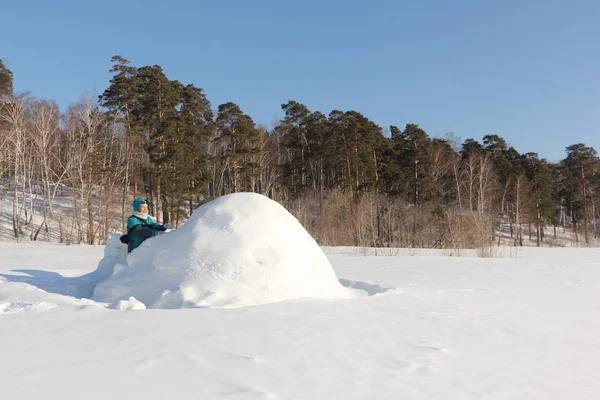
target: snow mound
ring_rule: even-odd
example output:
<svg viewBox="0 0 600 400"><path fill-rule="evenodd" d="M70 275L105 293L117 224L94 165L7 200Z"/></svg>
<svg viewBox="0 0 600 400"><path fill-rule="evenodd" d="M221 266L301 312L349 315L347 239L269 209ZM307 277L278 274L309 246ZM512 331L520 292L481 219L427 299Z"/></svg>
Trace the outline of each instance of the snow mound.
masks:
<svg viewBox="0 0 600 400"><path fill-rule="evenodd" d="M280 204L264 196L253 193L236 193L219 198L198 208L185 225L178 229L145 241L140 247L127 256L126 268L115 268L111 276L97 285L94 294L94 300L114 303L134 297L150 308L225 307L238 307L276 302L306 297L336 298L351 297L350 290L343 287L338 280L329 261L319 246L298 221Z"/></svg>
<svg viewBox="0 0 600 400"><path fill-rule="evenodd" d="M119 300L117 304L115 304L112 308L116 309L117 310L127 311L136 310L143 310L147 308L144 304L133 297L128 298L130 299L124 300Z"/></svg>

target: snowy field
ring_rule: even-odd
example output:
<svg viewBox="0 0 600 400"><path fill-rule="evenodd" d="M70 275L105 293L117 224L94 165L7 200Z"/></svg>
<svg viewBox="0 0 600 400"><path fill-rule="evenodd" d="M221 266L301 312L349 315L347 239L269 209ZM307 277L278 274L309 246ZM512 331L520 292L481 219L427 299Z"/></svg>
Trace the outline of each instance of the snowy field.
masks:
<svg viewBox="0 0 600 400"><path fill-rule="evenodd" d="M0 243L0 398L8 399L458 399L600 399L600 249L525 249L513 258L452 257L429 255L361 256L359 249L324 249L344 287L353 287L361 296L349 299L303 299L235 309L209 308L119 311L85 298L90 289L78 277L95 269L105 248L67 245Z"/></svg>

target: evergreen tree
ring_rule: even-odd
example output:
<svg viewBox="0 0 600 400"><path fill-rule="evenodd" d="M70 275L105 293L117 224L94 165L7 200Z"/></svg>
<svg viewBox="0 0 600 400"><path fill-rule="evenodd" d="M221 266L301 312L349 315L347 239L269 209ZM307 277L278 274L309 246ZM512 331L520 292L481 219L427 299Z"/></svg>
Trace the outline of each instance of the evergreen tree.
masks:
<svg viewBox="0 0 600 400"><path fill-rule="evenodd" d="M494 208L498 211L495 223L496 228L501 228L503 219L507 214L507 199L509 196L509 188L512 181L517 178L513 165L512 156L520 160L520 155L516 154L514 148L508 149L504 139L497 135L487 135L483 137L483 149L489 156L493 164L498 180L498 184L495 188L494 199ZM472 149L478 152L478 146L474 145Z"/></svg>
<svg viewBox="0 0 600 400"><path fill-rule="evenodd" d="M487 135L483 137L483 148L490 157L498 174L499 183L503 186L507 183L511 174L511 163L507 146L505 140L497 135ZM473 147L477 149L477 146Z"/></svg>
<svg viewBox="0 0 600 400"><path fill-rule="evenodd" d="M130 62L126 59L118 55L112 57L111 62L115 63L109 71L115 74L110 81L110 85L99 98L101 105L108 109L108 114L127 127L129 135L135 124L134 111L138 97L139 97L137 77L137 68L128 65Z"/></svg>
<svg viewBox="0 0 600 400"><path fill-rule="evenodd" d="M231 182L231 189L234 193L249 188L251 179L256 177L258 164L255 160L257 155L260 150L260 133L256 127L251 117L243 113L236 103L229 102L219 106L216 124L219 131L219 139L224 145L224 152L222 157L230 172Z"/></svg>
<svg viewBox="0 0 600 400"><path fill-rule="evenodd" d="M407 176L405 153L406 142L401 130L396 126L390 126L391 137L388 141L388 145L385 149L381 165L385 167L382 172L382 179L385 188L388 193L394 196L408 196L409 188L409 180Z"/></svg>
<svg viewBox="0 0 600 400"><path fill-rule="evenodd" d="M484 151L484 147L477 141L473 139L467 139L462 144L460 153L463 160L468 158L474 154L480 154Z"/></svg>
<svg viewBox="0 0 600 400"><path fill-rule="evenodd" d="M111 61L115 63L110 70L114 75L110 81L110 85L99 98L100 105L107 109L107 114L116 124L124 127L125 135L124 168L123 193L121 205L123 218L122 229L125 230L128 190L133 180L133 198L137 197L139 184L138 178L146 151L144 139L140 135L140 131L137 124L136 113L137 102L139 97L136 68L128 65L129 61L121 56L117 55L112 57Z"/></svg>
<svg viewBox="0 0 600 400"><path fill-rule="evenodd" d="M13 94L13 73L9 69L5 67L1 59L0 60L0 96L9 96Z"/></svg>
<svg viewBox="0 0 600 400"><path fill-rule="evenodd" d="M327 117L320 112L313 112L306 118L306 130L308 145L308 162L310 175L313 189L318 191L322 202L323 192L325 188L326 170L327 166L326 139L328 125Z"/></svg>
<svg viewBox="0 0 600 400"><path fill-rule="evenodd" d="M584 235L586 244L589 243L588 229L589 229L593 205L590 195L590 179L594 174L594 167L598 161L596 155L596 151L592 148L580 143L567 147L567 156L564 162L566 168L565 175L569 182L565 187L567 191L566 196L569 199L573 222L575 225L579 220L583 220ZM578 227L575 227L576 232Z"/></svg>
<svg viewBox="0 0 600 400"><path fill-rule="evenodd" d="M420 128L415 124L407 124L402 136L404 137L406 166L410 173L406 175L410 177L411 185L411 196L412 202L416 207L430 196L431 184L429 169L429 159L430 143L429 138L425 131Z"/></svg>
<svg viewBox="0 0 600 400"><path fill-rule="evenodd" d="M375 186L379 179L379 174L377 162L378 155L381 151L384 142L381 128L358 112L354 111L343 112L335 110L330 113L329 122L329 133L325 141L333 179L337 186L354 192Z"/></svg>
<svg viewBox="0 0 600 400"><path fill-rule="evenodd" d="M288 153L288 158L284 164L284 171L286 178L290 184L293 193L299 194L307 185L307 175L310 170L307 159L311 148L308 138L308 119L311 113L306 106L295 101L290 101L280 106L286 114L279 127L282 133L283 140L283 144Z"/></svg>
<svg viewBox="0 0 600 400"><path fill-rule="evenodd" d="M158 213L162 211L163 222L169 222L167 198L168 193L164 193L162 186L165 182L163 175L173 176L176 172L173 165L176 163L178 134L176 127L177 110L180 104L182 85L176 81L170 81L166 76L160 66L146 66L138 69L137 84L137 89L139 96L136 109L136 118L148 143L147 151L151 167L146 172L149 176L149 193L156 193L156 201L152 203Z"/></svg>
<svg viewBox="0 0 600 400"><path fill-rule="evenodd" d="M537 247L544 238L543 228L545 219L553 213L552 196L552 179L551 170L546 160L539 160L537 153L526 153L526 176L530 184L531 196L533 200L533 208L534 218L536 222L536 228Z"/></svg>
<svg viewBox="0 0 600 400"><path fill-rule="evenodd" d="M551 172L552 187L551 192L553 208L553 212L549 216L551 222L554 228L554 239L557 239L557 227L562 225L564 227L566 216L565 202L563 195L564 188L562 186L563 179L561 175L562 171L561 164L548 164Z"/></svg>
<svg viewBox="0 0 600 400"><path fill-rule="evenodd" d="M189 201L190 215L193 211L194 202L200 203L202 194L207 194L203 189L206 183L205 166L209 159L203 144L207 142L213 128L213 114L210 103L201 89L192 85L188 85L181 90L180 108L177 118L177 129L180 140L178 150L179 151L176 181L180 181L181 195L180 204L184 197Z"/></svg>

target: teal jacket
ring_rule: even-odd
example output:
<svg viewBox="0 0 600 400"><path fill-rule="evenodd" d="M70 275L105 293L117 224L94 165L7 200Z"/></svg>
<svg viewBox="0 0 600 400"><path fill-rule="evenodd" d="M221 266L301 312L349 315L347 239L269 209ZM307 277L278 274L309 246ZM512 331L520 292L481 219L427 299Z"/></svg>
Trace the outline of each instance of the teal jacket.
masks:
<svg viewBox="0 0 600 400"><path fill-rule="evenodd" d="M154 221L151 217L148 217L144 220L133 215L128 218L127 225L128 238L128 252L130 252L141 245L145 240L151 237L156 236L157 232L166 230L164 226L156 223ZM135 229L131 229L135 227Z"/></svg>

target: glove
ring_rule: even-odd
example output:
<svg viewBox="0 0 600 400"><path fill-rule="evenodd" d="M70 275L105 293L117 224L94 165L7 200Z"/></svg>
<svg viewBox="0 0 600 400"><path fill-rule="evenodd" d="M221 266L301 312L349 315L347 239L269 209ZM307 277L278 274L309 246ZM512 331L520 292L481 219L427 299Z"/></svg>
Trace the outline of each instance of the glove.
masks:
<svg viewBox="0 0 600 400"><path fill-rule="evenodd" d="M172 229L172 225L168 223L166 224L163 225L163 226L165 230L167 230Z"/></svg>

